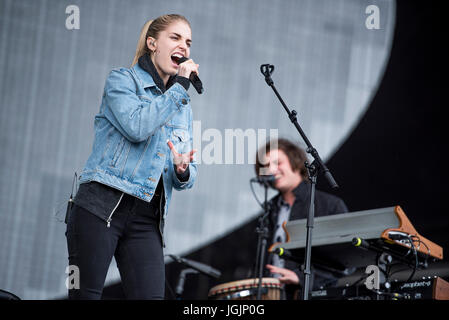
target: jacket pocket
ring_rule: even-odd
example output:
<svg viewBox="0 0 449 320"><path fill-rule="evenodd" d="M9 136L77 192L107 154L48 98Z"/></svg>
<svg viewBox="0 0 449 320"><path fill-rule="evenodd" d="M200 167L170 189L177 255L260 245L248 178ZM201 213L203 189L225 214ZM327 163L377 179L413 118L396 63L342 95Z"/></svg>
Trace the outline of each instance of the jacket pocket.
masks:
<svg viewBox="0 0 449 320"><path fill-rule="evenodd" d="M174 129L173 132L173 138L175 141L186 142L189 140L189 134L187 130L181 129Z"/></svg>
<svg viewBox="0 0 449 320"><path fill-rule="evenodd" d="M172 137L171 139L176 150L180 153L184 153L189 151L191 150L187 150L189 144L190 138L189 133L187 130L181 129L174 129L172 133Z"/></svg>
<svg viewBox="0 0 449 320"><path fill-rule="evenodd" d="M112 141L113 132L115 131L115 128L111 126L106 135L106 141L104 144L105 147L104 148L102 152L100 163L103 163L104 160L108 161L107 160L109 149L111 147Z"/></svg>
<svg viewBox="0 0 449 320"><path fill-rule="evenodd" d="M117 164L118 159L119 159L123 152L126 142L124 137L122 137L114 153L113 157L111 161L110 166L115 167Z"/></svg>

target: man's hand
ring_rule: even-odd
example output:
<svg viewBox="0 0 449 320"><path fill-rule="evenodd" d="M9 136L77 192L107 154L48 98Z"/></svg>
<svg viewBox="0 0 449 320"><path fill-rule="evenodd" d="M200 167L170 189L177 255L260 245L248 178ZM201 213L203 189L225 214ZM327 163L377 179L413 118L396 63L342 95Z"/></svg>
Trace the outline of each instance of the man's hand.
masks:
<svg viewBox="0 0 449 320"><path fill-rule="evenodd" d="M173 143L169 140L167 140L167 143L173 155L173 161L175 165L177 173L180 174L184 173L187 168L189 164L189 163L193 161L194 154L195 154L197 150L195 149L189 152L190 153L182 154L178 153L174 147Z"/></svg>
<svg viewBox="0 0 449 320"><path fill-rule="evenodd" d="M277 267L269 264L267 264L266 267L272 273L276 273L282 275L280 276L282 277L278 278L281 283L290 284L299 284L299 279L296 273L288 269L284 268Z"/></svg>

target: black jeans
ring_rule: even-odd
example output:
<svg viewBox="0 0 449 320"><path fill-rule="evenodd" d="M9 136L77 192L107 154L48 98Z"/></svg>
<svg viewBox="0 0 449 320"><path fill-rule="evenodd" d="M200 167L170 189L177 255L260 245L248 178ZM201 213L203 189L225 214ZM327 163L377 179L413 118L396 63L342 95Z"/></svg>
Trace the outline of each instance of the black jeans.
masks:
<svg viewBox="0 0 449 320"><path fill-rule="evenodd" d="M79 289L69 289L69 299L101 299L104 284L109 266L114 255L120 272L123 290L127 299L163 299L165 287L165 269L161 236L159 232L159 211L156 207L134 197L125 194L113 215L109 229L106 222L80 206L74 205L68 220L66 233L70 265L78 267L79 273Z"/></svg>

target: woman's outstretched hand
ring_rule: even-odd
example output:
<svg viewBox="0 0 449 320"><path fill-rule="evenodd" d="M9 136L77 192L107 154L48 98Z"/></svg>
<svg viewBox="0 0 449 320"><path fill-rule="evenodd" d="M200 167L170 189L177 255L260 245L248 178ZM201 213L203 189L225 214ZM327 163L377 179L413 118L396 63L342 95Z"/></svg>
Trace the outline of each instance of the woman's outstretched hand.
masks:
<svg viewBox="0 0 449 320"><path fill-rule="evenodd" d="M194 149L188 153L186 153L182 154L178 153L173 144L170 140L167 140L167 143L173 155L173 162L175 165L177 173L180 174L184 173L187 168L189 164L189 163L193 161L194 155L197 151L198 150Z"/></svg>

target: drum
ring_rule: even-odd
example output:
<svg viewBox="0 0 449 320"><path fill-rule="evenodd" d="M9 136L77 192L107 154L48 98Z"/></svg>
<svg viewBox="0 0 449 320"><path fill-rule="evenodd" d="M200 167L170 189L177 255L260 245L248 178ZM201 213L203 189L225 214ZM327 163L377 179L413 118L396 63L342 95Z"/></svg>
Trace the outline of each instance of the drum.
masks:
<svg viewBox="0 0 449 320"><path fill-rule="evenodd" d="M209 299L220 300L253 300L257 298L258 278L254 278L250 279L247 279L220 284L211 288L208 295ZM277 278L262 278L261 289L261 300L280 300L281 292L281 284Z"/></svg>

